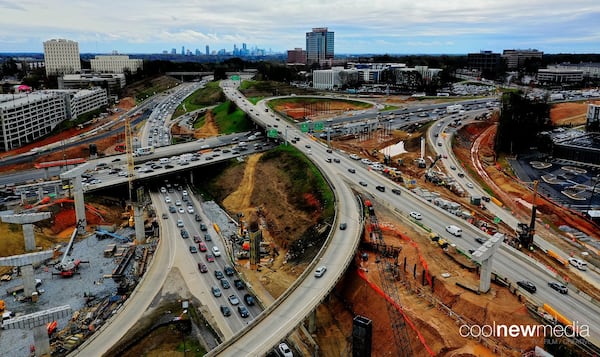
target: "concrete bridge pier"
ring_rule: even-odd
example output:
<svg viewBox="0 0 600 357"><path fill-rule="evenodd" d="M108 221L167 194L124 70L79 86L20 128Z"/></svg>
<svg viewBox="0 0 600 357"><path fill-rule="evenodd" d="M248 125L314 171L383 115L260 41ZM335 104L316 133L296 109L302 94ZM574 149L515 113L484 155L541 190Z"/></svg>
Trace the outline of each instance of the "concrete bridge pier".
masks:
<svg viewBox="0 0 600 357"><path fill-rule="evenodd" d="M71 178L73 185L73 192L74 202L77 224L78 234L84 234L87 226L87 222L85 212L85 205L83 189L83 184L80 176L76 176Z"/></svg>
<svg viewBox="0 0 600 357"><path fill-rule="evenodd" d="M315 308L308 316L308 326L307 328L309 333L311 334L315 333L317 325L316 327L316 323L317 320L316 315L316 310Z"/></svg>
<svg viewBox="0 0 600 357"><path fill-rule="evenodd" d="M136 239L136 243L139 244L143 244L146 242L145 235L144 223L143 214L143 207L137 206L138 205L134 206L134 223Z"/></svg>

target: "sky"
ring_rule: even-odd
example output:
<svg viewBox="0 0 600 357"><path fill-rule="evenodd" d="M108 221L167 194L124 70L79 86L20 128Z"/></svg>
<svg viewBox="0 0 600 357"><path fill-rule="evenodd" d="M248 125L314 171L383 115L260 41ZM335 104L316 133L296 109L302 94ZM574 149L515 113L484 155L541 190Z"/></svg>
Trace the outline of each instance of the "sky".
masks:
<svg viewBox="0 0 600 357"><path fill-rule="evenodd" d="M600 1L594 0L329 0L120 0L44 0L0 0L0 52L43 52L43 41L55 38L65 38L79 42L80 53L108 53L115 51L125 54L146 53L158 53L175 48L179 54L182 46L194 52L197 47L203 53L206 45L212 50L225 49L232 52L234 44L280 52L295 48L305 48L305 33L316 27L327 27L335 33L335 53L344 54L376 53L381 54L462 54L487 50L501 53L503 49L537 49L546 53L600 53Z"/></svg>

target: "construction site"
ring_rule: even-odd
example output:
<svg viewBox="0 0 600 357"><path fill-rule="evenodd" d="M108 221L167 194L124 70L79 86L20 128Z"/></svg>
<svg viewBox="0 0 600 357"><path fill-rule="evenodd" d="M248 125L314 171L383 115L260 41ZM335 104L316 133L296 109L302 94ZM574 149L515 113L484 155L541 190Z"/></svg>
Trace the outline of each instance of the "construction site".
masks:
<svg viewBox="0 0 600 357"><path fill-rule="evenodd" d="M508 324L530 325L553 319L548 313L527 302L501 278L492 276L490 290L485 294L478 294L480 266L469 258L467 252L458 251L435 234L396 216L367 197L362 197L367 220L363 240L352 267L317 313L317 331L314 335L321 356L350 355L353 342L351 337L353 320L359 315L372 323L372 356L517 356L544 344L543 338L519 339L466 339L460 335L459 326L501 321ZM43 323L42 329L50 336L48 342L55 355L66 355L105 323L126 300L137 282L143 275L158 241L152 228L156 221L150 209L145 217L148 239L146 244L134 244L134 231L129 223L130 213L114 206L92 203L86 211L86 218L93 229L76 237L77 224L70 199L37 202L34 208L41 212L52 212L51 217L36 224L34 249L25 249L21 246L2 255L21 254L26 251L38 251L49 256L31 264L33 280L25 285L23 269L8 267L0 279L0 289L7 291L2 310L17 317L41 310L69 305L70 309L49 312L53 319ZM252 270L243 252L248 250L241 236L236 239L239 245L238 268L250 284L257 286L256 295L265 305L282 294L307 266L311 258L304 249L319 242L296 243L309 228L326 236L320 210L301 211L289 196L289 180L277 161L262 160L259 154L250 156L242 163L226 169L210 184L220 193L215 199L222 209L215 209L212 218L224 227L232 224L226 215L247 217L247 222L256 221L262 232L261 264ZM443 159L427 151L421 154L423 132L411 133L397 131L367 138L343 138L332 143L335 149L383 162L382 148L403 139L407 153L395 158L383 174L452 213L458 215L492 235L510 231L485 210L486 197L474 202L442 178L443 169L438 163ZM578 224L577 216L560 214L527 187L512 186L510 178L490 173L491 181L511 195L537 204L540 215L536 221L538 234L547 234L547 219L551 217ZM489 159L489 140L475 159L469 154L473 138L489 129L493 122L471 125L457 132L454 151L464 165L461 169L475 176L473 160L482 161ZM2 352L16 356L26 356L34 352L34 339L28 328L3 330L0 334L0 346L12 346ZM559 261L534 250L532 255L570 278L572 282L597 299L600 295L597 290L571 274ZM170 341L163 346L141 339L136 345L144 345L143 353L174 353ZM15 223L2 224L11 235L23 236L23 230ZM300 199L312 208L322 206L314 196L307 194ZM514 210L529 224L530 210L516 204ZM503 171L493 161L486 164L485 171ZM494 196L508 206L514 203L494 190ZM261 185L261 177L271 177L277 184ZM574 244L567 239L556 243L567 249ZM311 352L300 349L307 341L294 345L304 356ZM594 229L581 222L581 229L592 234ZM505 236L507 243L519 237ZM114 145L107 145L106 150L114 149ZM425 157L424 165L417 159ZM408 100L401 105L413 105ZM489 179L478 176L484 182Z"/></svg>

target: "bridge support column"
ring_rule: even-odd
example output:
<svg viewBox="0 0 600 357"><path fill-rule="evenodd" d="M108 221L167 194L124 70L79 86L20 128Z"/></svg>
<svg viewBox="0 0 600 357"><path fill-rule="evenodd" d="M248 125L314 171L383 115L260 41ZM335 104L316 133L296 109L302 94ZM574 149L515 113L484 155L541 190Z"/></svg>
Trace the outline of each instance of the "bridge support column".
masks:
<svg viewBox="0 0 600 357"><path fill-rule="evenodd" d="M316 330L316 309L314 309L308 316L308 330L311 334L315 332Z"/></svg>
<svg viewBox="0 0 600 357"><path fill-rule="evenodd" d="M136 241L137 244L144 244L145 242L145 235L143 215L143 208L139 206L134 206L134 222Z"/></svg>
<svg viewBox="0 0 600 357"><path fill-rule="evenodd" d="M191 186L193 187L194 185L194 178L193 171L190 170L189 173L190 177L189 175L189 181Z"/></svg>
<svg viewBox="0 0 600 357"><path fill-rule="evenodd" d="M33 266L31 265L25 265L20 267L22 278L24 290L24 293L26 297L31 297L34 292L36 291Z"/></svg>
<svg viewBox="0 0 600 357"><path fill-rule="evenodd" d="M50 355L50 347L48 334L46 325L42 324L33 328L33 335L35 347L35 355L38 356Z"/></svg>
<svg viewBox="0 0 600 357"><path fill-rule="evenodd" d="M87 222L85 212L85 205L83 189L83 186L80 175L79 177L72 178L73 186L73 192L74 202L77 224L78 234L84 234L87 226Z"/></svg>
<svg viewBox="0 0 600 357"><path fill-rule="evenodd" d="M22 225L25 247L25 251L28 252L34 251L36 248L35 238L33 224L29 223L26 223Z"/></svg>

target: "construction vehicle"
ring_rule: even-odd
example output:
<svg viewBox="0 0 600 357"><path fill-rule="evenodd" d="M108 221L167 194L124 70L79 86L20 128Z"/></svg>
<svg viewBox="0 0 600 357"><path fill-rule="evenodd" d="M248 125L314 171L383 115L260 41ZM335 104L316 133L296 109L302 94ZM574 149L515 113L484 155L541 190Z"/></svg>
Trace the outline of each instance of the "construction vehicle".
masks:
<svg viewBox="0 0 600 357"><path fill-rule="evenodd" d="M522 223L518 223L517 228L517 236L519 243L521 247L528 250L532 248L534 235L535 235L535 229L536 209L537 211L536 203L537 189L539 181L536 180L532 183L534 184L533 191L532 206L531 219L529 225Z"/></svg>
<svg viewBox="0 0 600 357"><path fill-rule="evenodd" d="M86 261L85 262L78 259L76 260L71 260L64 262L60 262L56 264L55 264L54 268L60 272L58 273L52 273L52 275L58 275L62 277L71 277L76 274L78 273L79 265L82 263L90 263Z"/></svg>
<svg viewBox="0 0 600 357"><path fill-rule="evenodd" d="M402 177L400 172L393 168L386 168L383 170L383 174L392 180L399 183L403 183L404 181Z"/></svg>
<svg viewBox="0 0 600 357"><path fill-rule="evenodd" d="M432 182L437 184L437 183L441 182L438 177L433 171L433 167L434 167L438 160L440 160L442 156L441 155L437 155L432 161L432 162L427 169L425 173L425 180L428 181Z"/></svg>

